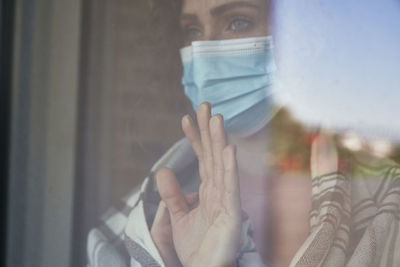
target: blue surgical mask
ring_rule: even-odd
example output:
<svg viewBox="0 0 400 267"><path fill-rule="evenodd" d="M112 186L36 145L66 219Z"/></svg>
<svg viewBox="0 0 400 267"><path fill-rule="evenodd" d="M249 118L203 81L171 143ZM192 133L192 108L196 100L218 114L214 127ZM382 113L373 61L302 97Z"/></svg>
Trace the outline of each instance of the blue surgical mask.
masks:
<svg viewBox="0 0 400 267"><path fill-rule="evenodd" d="M191 46L181 49L181 54L184 70L182 81L186 95L191 101L195 110L202 102L206 101L211 103L213 115L219 113L223 115L225 130L230 134L244 137L252 135L264 127L275 115L279 108L273 100L272 82L276 68L274 62L272 52L272 37L262 37L214 41L194 41Z"/></svg>

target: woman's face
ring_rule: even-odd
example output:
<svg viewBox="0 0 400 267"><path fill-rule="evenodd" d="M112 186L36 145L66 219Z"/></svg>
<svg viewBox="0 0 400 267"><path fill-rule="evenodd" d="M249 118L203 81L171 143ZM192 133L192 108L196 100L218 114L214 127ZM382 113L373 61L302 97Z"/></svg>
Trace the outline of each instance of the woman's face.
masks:
<svg viewBox="0 0 400 267"><path fill-rule="evenodd" d="M201 40L217 40L252 37L265 36L269 34L268 13L268 0L183 0L182 13L180 19L185 45L190 45L192 41Z"/></svg>

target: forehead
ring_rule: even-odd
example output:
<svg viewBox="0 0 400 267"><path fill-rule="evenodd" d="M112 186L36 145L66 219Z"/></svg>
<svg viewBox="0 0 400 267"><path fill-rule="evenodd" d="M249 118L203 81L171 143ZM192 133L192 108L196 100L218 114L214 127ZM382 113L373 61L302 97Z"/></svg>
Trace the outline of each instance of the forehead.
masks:
<svg viewBox="0 0 400 267"><path fill-rule="evenodd" d="M221 6L229 5L230 4L234 5L235 3L239 4L242 3L246 3L256 5L265 4L269 0L183 0L182 13L194 13L205 12L210 11Z"/></svg>

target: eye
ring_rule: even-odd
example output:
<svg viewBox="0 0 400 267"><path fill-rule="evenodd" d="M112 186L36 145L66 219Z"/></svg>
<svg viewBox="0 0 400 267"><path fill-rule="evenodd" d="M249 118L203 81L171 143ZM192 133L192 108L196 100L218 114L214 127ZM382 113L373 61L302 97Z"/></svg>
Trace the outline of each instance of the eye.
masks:
<svg viewBox="0 0 400 267"><path fill-rule="evenodd" d="M203 34L202 31L197 28L191 27L184 30L184 35L185 43L191 44L190 43L195 40L200 39Z"/></svg>
<svg viewBox="0 0 400 267"><path fill-rule="evenodd" d="M251 20L243 18L236 18L230 23L229 28L228 30L237 32L244 31L250 28L253 24L253 23Z"/></svg>

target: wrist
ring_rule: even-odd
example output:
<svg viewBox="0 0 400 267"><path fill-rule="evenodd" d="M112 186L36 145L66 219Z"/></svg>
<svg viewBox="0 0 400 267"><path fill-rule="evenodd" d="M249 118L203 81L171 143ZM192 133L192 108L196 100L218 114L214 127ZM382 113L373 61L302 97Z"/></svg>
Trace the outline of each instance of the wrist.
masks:
<svg viewBox="0 0 400 267"><path fill-rule="evenodd" d="M191 267L201 267L205 266L214 267L235 267L237 266L236 257L227 257L220 254L213 257L210 257L210 255L206 256L203 256L199 254L195 256L191 262L186 266Z"/></svg>
<svg viewBox="0 0 400 267"><path fill-rule="evenodd" d="M175 250L174 245L169 242L162 242L158 241L160 242L154 242L160 256L163 261L163 262L166 267L173 267L182 266L178 257Z"/></svg>

